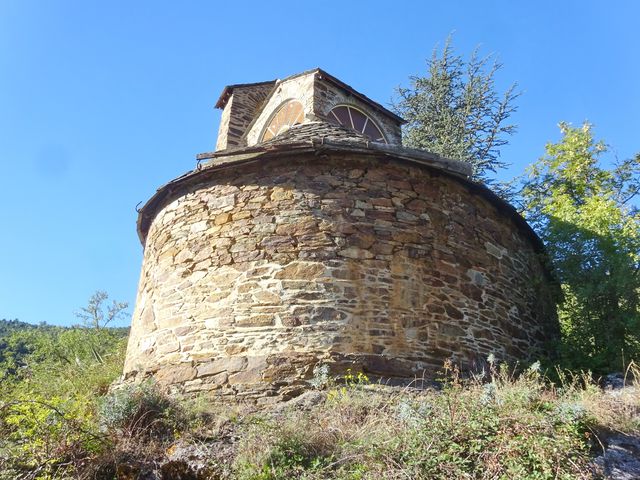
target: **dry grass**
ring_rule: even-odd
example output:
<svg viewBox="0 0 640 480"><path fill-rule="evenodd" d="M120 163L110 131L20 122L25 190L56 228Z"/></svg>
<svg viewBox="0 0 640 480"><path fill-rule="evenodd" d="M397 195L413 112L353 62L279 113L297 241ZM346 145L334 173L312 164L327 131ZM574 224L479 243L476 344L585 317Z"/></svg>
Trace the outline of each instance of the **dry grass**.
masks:
<svg viewBox="0 0 640 480"><path fill-rule="evenodd" d="M597 474L591 464L592 447L599 444L595 435L603 427L637 431L637 393L630 392L617 397L602 391L584 376L568 378L558 387L548 384L535 367L517 375L505 368L491 372L490 379L480 378L462 381L454 368L449 368L448 379L441 390L397 390L372 385L354 384L329 388L326 401L308 411L293 410L275 417L254 417L245 427L229 477L252 479L300 478L389 479L467 479L530 479L592 478Z"/></svg>
<svg viewBox="0 0 640 480"><path fill-rule="evenodd" d="M454 366L446 364L441 389L393 388L369 383L364 375L348 375L338 383L331 380L312 394L321 398L314 407L295 405L264 411L211 404L206 398L186 399L171 398L148 386L105 398L101 414L105 444L99 452L87 454L81 464L68 466L77 479L141 478L152 473L158 478L173 478L181 472L193 479L417 479L585 479L599 476L591 463L611 432L640 435L640 394L636 388L604 392L588 375L571 375L557 372L558 382L550 383L535 366L517 374L507 367L495 368L483 375L462 379ZM632 364L628 377L639 378L640 372ZM197 459L198 468L188 466L187 458Z"/></svg>

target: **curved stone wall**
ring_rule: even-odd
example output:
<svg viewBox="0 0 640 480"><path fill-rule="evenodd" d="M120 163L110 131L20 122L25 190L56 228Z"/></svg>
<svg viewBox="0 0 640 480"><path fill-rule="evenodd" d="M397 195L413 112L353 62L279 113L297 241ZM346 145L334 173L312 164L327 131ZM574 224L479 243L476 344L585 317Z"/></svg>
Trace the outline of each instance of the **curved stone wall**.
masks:
<svg viewBox="0 0 640 480"><path fill-rule="evenodd" d="M174 200L158 209L147 234L142 271L124 372L131 379L153 374L159 381L189 391L211 390L220 395L248 396L297 394L319 362L327 363L336 371L352 368L376 377L410 378L433 375L447 357L468 366L492 353L504 360L521 360L536 354L555 327L553 312L546 310L551 292L531 233L466 181L419 165L367 156L327 156L299 155L233 167L217 172L213 179L174 194Z"/></svg>

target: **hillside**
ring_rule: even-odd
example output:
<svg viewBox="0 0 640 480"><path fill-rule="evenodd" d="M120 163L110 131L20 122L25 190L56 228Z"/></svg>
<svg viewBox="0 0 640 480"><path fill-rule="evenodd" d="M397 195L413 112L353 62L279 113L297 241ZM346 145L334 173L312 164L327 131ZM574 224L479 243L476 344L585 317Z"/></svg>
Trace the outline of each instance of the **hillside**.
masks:
<svg viewBox="0 0 640 480"><path fill-rule="evenodd" d="M0 319L0 338L5 336L15 331L32 329L34 328L38 328L38 326L17 320L17 319L10 320L4 319Z"/></svg>
<svg viewBox="0 0 640 480"><path fill-rule="evenodd" d="M94 332L90 329L78 326L67 327L50 325L45 323L35 325L17 320L9 320L1 319L0 324L0 378L6 384L1 388L5 389L17 382L31 377L37 371L53 363L62 361L63 363L82 362L89 350L94 359L100 355L100 351L108 351L114 344L123 343L128 334L128 328L108 328L100 332Z"/></svg>
<svg viewBox="0 0 640 480"><path fill-rule="evenodd" d="M202 397L169 396L152 382L108 389L121 373L126 338L123 329L37 327L8 321L2 339L0 407L0 480L33 479L159 479L352 479L571 479L604 478L637 478L639 470L634 449L640 447L640 393L633 387L605 391L588 376L555 372L553 383L541 372L538 363L518 372L504 365L493 365L488 373L463 379L453 364L443 365L439 387L427 389L395 388L372 384L363 372L352 372L336 379L323 368L317 368L307 393L289 402L261 408L249 405L223 405Z"/></svg>

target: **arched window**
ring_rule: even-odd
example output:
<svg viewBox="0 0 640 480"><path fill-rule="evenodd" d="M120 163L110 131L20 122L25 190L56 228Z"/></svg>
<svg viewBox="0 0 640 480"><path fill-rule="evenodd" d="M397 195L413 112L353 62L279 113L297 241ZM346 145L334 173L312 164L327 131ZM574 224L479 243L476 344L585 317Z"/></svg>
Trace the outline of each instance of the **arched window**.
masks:
<svg viewBox="0 0 640 480"><path fill-rule="evenodd" d="M376 142L387 143L381 130L374 121L370 117L360 110L350 105L340 105L333 108L327 115L327 120L332 123L352 129L367 136L372 140Z"/></svg>
<svg viewBox="0 0 640 480"><path fill-rule="evenodd" d="M269 140L287 130L292 126L301 123L304 119L304 111L303 106L298 100L290 100L282 105L271 118L262 136L262 142Z"/></svg>

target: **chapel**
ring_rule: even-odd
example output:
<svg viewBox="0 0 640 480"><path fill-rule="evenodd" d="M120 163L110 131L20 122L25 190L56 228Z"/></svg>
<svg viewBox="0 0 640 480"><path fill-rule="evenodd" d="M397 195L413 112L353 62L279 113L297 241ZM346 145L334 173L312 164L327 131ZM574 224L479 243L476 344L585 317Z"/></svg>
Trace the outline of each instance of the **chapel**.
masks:
<svg viewBox="0 0 640 480"><path fill-rule="evenodd" d="M194 169L162 185L140 210L137 226L144 256L125 365L125 379L136 381L151 377L169 388L186 393L203 392L219 400L267 403L294 397L308 389L321 366L337 377L349 369L385 383L404 384L434 377L447 359L469 369L476 368L490 355L509 362L538 356L558 330L552 299L556 288L546 268L542 243L518 212L484 185L473 181L468 163L402 146L402 118L332 75L318 68L277 80L226 86L215 104L222 112L215 150L197 155Z"/></svg>

